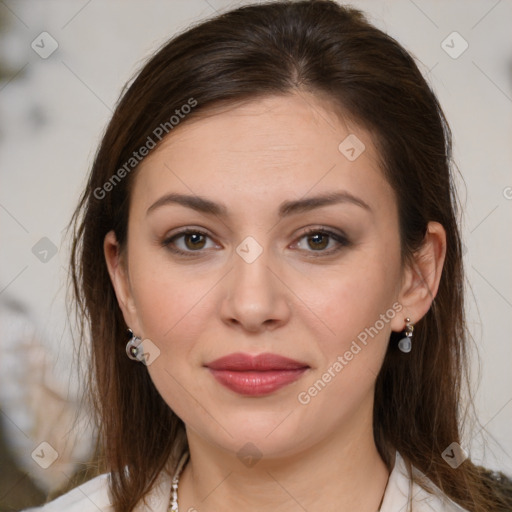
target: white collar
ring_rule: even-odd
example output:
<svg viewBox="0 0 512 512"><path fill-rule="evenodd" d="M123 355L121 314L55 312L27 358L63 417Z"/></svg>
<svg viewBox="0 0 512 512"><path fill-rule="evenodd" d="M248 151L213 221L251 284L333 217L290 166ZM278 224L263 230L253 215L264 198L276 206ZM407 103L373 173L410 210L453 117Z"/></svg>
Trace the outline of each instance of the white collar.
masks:
<svg viewBox="0 0 512 512"><path fill-rule="evenodd" d="M450 500L422 473L417 469L413 467L414 476L425 479L436 494L430 494L420 486L411 480L404 460L398 451L396 451L394 466L390 473L379 512L407 512L409 502L414 504L413 512L432 512L436 511L449 512L463 512L464 510ZM142 503L134 510L137 512L167 512L169 503L171 491L171 478L167 472L163 471L153 490L148 497L147 503L151 507L146 509Z"/></svg>
<svg viewBox="0 0 512 512"><path fill-rule="evenodd" d="M408 502L411 494L411 482L403 459L397 450L396 452L394 466L390 473L379 512L391 512L406 511Z"/></svg>
<svg viewBox="0 0 512 512"><path fill-rule="evenodd" d="M467 512L447 498L440 490L417 469L413 468L414 475L425 478L428 484L433 489L434 494L429 493L410 479L404 460L397 451L394 466L390 473L379 512L408 512L408 503L412 502L414 512ZM99 512L113 512L108 491L109 474L105 473L88 481L64 495L40 508L31 509L24 512ZM146 504L142 501L135 507L134 512L167 512L170 503L172 477L168 467L159 474L153 487L146 497Z"/></svg>
<svg viewBox="0 0 512 512"><path fill-rule="evenodd" d="M433 493L429 493L422 487L411 479L404 460L398 451L396 451L394 466L390 474L383 498L381 507L378 512L407 512L409 509L409 503L413 505L412 511L417 512L468 512L448 498L434 483L419 470L413 466L412 469L414 476L423 481L432 489Z"/></svg>

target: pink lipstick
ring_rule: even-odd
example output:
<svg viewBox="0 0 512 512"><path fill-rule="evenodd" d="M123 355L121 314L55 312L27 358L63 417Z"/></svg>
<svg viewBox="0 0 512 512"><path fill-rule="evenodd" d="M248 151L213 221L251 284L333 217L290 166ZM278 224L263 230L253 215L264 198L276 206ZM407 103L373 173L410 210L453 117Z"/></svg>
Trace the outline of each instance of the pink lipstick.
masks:
<svg viewBox="0 0 512 512"><path fill-rule="evenodd" d="M257 396L269 394L297 380L309 368L307 364L274 354L265 353L254 356L242 353L234 353L206 364L215 379L229 389L242 395Z"/></svg>

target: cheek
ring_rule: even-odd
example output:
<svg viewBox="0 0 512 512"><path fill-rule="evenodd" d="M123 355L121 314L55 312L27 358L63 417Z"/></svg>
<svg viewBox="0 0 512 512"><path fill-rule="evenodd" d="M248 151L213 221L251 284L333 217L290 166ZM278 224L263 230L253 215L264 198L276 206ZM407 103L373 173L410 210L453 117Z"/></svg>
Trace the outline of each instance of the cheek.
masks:
<svg viewBox="0 0 512 512"><path fill-rule="evenodd" d="M151 268L138 272L133 288L138 316L144 338L150 339L158 348L159 357L147 368L153 382L160 394L171 408L184 422L193 422L195 418L204 414L200 403L190 397L202 397L204 393L196 374L191 373L191 369L203 363L201 354L198 350L198 342L208 329L206 323L213 318L212 304L208 297L208 292L216 282L212 278L202 279L195 278L189 273L180 272L170 266L153 264Z"/></svg>
<svg viewBox="0 0 512 512"><path fill-rule="evenodd" d="M355 336L362 330L374 324L393 304L397 295L398 285L399 267L395 261L385 261L375 253L371 254L358 253L353 262L347 262L327 272L323 269L310 271L307 283L303 280L303 286L295 289L297 293L325 325L330 327L329 331L333 338L346 340Z"/></svg>
<svg viewBox="0 0 512 512"><path fill-rule="evenodd" d="M366 272L363 282L354 272L345 279L339 279L331 284L328 290L328 300L324 300L317 312L318 317L335 333L320 337L316 330L316 345L322 356L319 365L304 383L297 398L310 416L323 416L326 425L334 424L340 421L349 421L350 416L363 404L367 404L372 400L374 384L383 362L391 329L390 322L397 312L393 308L393 298L385 284L383 275L369 276Z"/></svg>
<svg viewBox="0 0 512 512"><path fill-rule="evenodd" d="M180 265L172 262L172 258L165 248L154 245L147 240L147 236L135 226L132 231L132 238L133 242L130 247L129 268L131 288L135 306L143 335L148 338L163 341L185 321L190 314L196 314L196 310L201 309L205 296L214 283L214 276L210 275L199 276L192 265Z"/></svg>
<svg viewBox="0 0 512 512"><path fill-rule="evenodd" d="M214 284L214 279L193 279L192 275L188 278L181 273L167 269L158 273L159 268L155 267L144 275L139 275L138 283L134 287L134 295L136 299L136 306L144 336L154 340L161 345L164 351L171 342L179 350L179 345L188 346L188 342L198 338L204 327L203 323L204 319L209 317L207 310L211 306L208 300L208 292Z"/></svg>
<svg viewBox="0 0 512 512"><path fill-rule="evenodd" d="M396 302L400 267L398 250L390 248L386 252L368 248L352 259L348 259L341 265L327 274L325 269L311 276L317 284L308 290L305 286L300 292L316 315L316 325L324 325L316 330L316 345L322 353L322 360L315 377L329 370L336 375L331 390L334 394L336 389L355 396L372 385L380 369L386 350L391 330L391 322L401 308ZM324 378L330 382L332 375ZM324 399L330 394L326 392Z"/></svg>

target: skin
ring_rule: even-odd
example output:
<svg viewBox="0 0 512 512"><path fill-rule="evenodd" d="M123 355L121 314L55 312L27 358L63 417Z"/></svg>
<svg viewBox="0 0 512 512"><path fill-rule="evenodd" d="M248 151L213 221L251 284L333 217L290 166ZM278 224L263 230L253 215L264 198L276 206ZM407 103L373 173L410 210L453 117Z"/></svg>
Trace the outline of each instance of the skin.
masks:
<svg viewBox="0 0 512 512"><path fill-rule="evenodd" d="M384 357L391 331L403 331L406 316L416 323L428 310L437 291L445 253L445 232L440 225L431 221L423 248L410 266L401 264L396 198L379 167L379 157L367 130L336 117L322 100L303 92L249 101L181 125L141 163L132 191L126 251L121 251L112 231L106 236L104 246L107 264L125 321L141 339L150 339L161 353L147 368L161 396L186 425L191 457L181 477L179 491L180 509L239 511L373 511L378 509L390 474L377 451L372 433L372 412L375 380ZM259 353L271 352L307 363L310 368L297 381L265 397L247 397L236 394L215 381L203 364L233 352ZM402 309L305 406L298 401L298 394L308 390L348 349L359 333L374 324L397 301ZM279 218L279 204L335 191L345 191L365 202L369 209L347 201ZM146 211L159 199L170 192L204 197L227 206L227 217L199 212L179 204L168 204ZM207 232L207 238L179 237L173 244L192 255L178 256L163 243L185 226ZM350 162L337 148L349 134L355 134L366 148L358 158ZM250 264L235 251L248 235L255 239L263 252ZM303 235L306 228L322 228L346 235L349 244L340 244L334 239ZM250 441L263 457L248 468L236 453L250 453L253 448L242 448Z"/></svg>

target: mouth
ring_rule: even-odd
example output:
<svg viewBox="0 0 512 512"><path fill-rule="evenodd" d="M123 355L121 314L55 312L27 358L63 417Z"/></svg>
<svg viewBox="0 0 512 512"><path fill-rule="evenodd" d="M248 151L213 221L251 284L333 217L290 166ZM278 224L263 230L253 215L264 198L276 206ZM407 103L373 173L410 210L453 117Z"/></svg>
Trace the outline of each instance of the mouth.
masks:
<svg viewBox="0 0 512 512"><path fill-rule="evenodd" d="M260 396L270 394L299 379L309 368L307 364L274 354L264 353L256 356L240 353L234 353L211 362L205 365L217 381L235 393L248 396Z"/></svg>

